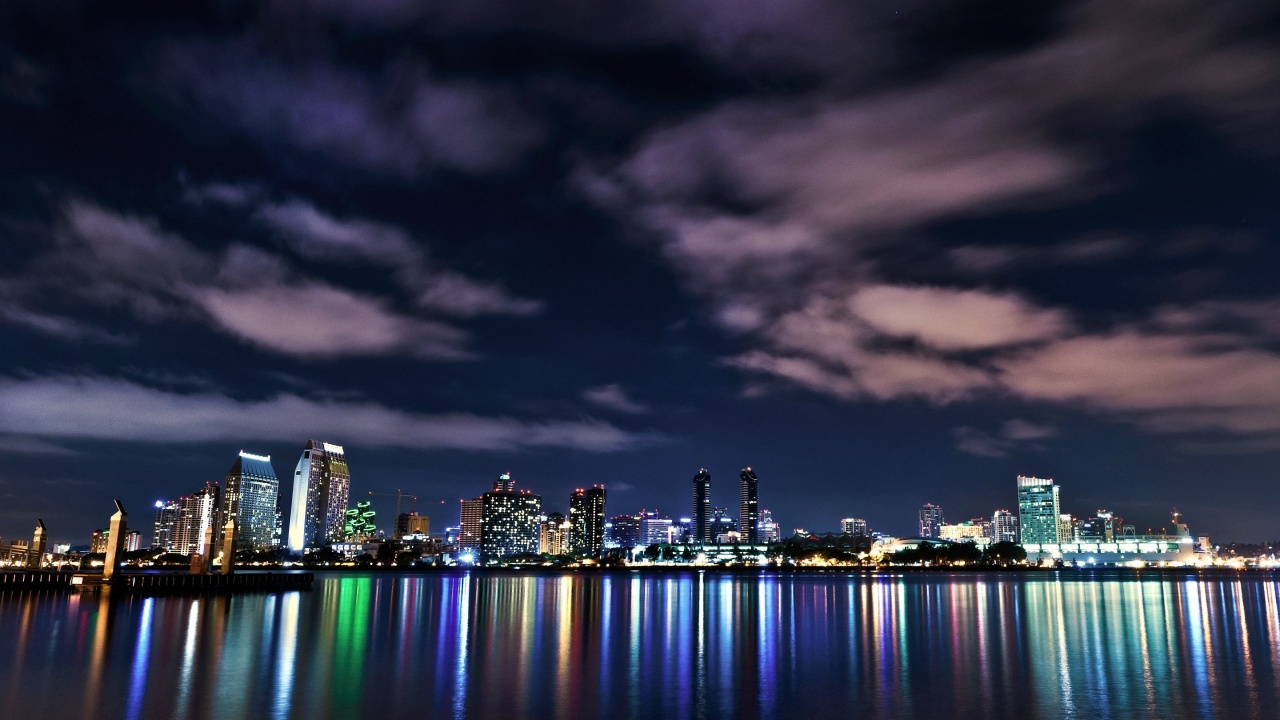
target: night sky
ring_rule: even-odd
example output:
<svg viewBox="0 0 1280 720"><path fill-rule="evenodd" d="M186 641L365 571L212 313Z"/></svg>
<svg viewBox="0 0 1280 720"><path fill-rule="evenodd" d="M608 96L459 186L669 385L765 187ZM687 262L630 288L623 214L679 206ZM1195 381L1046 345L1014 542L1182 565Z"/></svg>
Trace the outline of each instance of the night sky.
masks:
<svg viewBox="0 0 1280 720"><path fill-rule="evenodd" d="M271 455L288 504L293 467L308 437L345 445L352 473L352 502L399 488L419 496L436 532L457 522L458 499L479 494L504 470L563 513L572 487L605 483L610 515L647 508L688 516L694 472L711 470L714 505L736 508L739 468L756 468L762 502L784 529L836 530L840 517L859 516L884 533L914 534L918 506L938 502L953 522L1016 506L1017 473L1058 479L1066 513L1112 510L1143 530L1166 527L1172 507L1217 543L1279 537L1280 338L1280 25L1276 3L1114 2L869 2L673 0L650 3L327 1L257 3L4 2L0 20L0 536L22 539L42 516L56 541L83 545L122 500L149 541L151 503L223 478L240 449ZM374 498L385 528L395 499Z"/></svg>

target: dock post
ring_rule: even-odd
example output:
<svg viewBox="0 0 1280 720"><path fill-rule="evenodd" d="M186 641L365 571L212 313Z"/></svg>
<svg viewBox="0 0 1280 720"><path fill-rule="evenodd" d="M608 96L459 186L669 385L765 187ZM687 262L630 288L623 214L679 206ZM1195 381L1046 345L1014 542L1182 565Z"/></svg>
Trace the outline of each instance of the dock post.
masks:
<svg viewBox="0 0 1280 720"><path fill-rule="evenodd" d="M232 575L234 568L234 559L237 536L237 524L235 518L229 518L223 528L223 543L221 573L223 575Z"/></svg>
<svg viewBox="0 0 1280 720"><path fill-rule="evenodd" d="M42 519L37 519L37 526L35 530L32 543L27 558L27 568L39 570L43 567L43 558L47 544L47 532Z"/></svg>

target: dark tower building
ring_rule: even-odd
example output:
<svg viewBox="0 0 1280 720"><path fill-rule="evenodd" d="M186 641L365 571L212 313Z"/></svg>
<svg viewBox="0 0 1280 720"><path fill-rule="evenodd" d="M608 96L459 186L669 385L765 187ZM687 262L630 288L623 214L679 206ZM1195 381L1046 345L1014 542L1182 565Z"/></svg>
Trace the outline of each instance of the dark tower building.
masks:
<svg viewBox="0 0 1280 720"><path fill-rule="evenodd" d="M590 557L597 557L602 553L604 542L605 506L606 492L603 485L596 485L589 489L577 489L571 494L569 503L570 541L570 551L574 554Z"/></svg>
<svg viewBox="0 0 1280 720"><path fill-rule="evenodd" d="M759 544L759 520L758 479L751 467L745 467L741 473L740 516L739 529L743 544Z"/></svg>
<svg viewBox="0 0 1280 720"><path fill-rule="evenodd" d="M693 504L691 543L709 544L714 540L713 532L709 522L711 511L711 477L707 469L701 468L693 479Z"/></svg>

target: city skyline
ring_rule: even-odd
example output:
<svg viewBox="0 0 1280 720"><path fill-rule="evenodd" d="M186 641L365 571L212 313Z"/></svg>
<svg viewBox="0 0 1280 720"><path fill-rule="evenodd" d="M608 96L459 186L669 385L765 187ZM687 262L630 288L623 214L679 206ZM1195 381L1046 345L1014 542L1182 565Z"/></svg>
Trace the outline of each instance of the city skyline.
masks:
<svg viewBox="0 0 1280 720"><path fill-rule="evenodd" d="M1083 520L1106 508L1139 528L1163 526L1170 508L1188 508L1198 529L1223 541L1265 541L1275 532L1270 496L1280 447L1280 218L1276 213L1280 64L1274 8L1252 1L1207 7L1181 2L870 5L803 0L737 9L715 3L643 4L624 12L554 2L535 19L519 6L397 2L352 9L329 3L147 6L125 14L103 3L6 3L0 17L0 245L0 453L0 537L26 537L35 516L78 538L102 527L101 508L124 496L136 507L224 481L235 448L273 458L287 504L300 437L352 447L357 485L380 493L403 487L426 499L472 498L475 480L507 467L557 504L576 488L607 485L610 505L689 515L689 477L704 466L716 481L712 505L740 515L740 471L753 466L772 491L759 498L786 530L857 517L905 535L925 501L967 518L1014 506L1005 479L1020 474L1061 480L1060 504ZM429 507L436 528L457 523Z"/></svg>

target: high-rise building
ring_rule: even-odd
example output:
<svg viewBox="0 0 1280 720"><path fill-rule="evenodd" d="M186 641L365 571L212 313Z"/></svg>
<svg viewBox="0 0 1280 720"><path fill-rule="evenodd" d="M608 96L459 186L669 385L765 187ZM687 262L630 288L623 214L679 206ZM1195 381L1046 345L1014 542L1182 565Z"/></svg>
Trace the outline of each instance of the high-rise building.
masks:
<svg viewBox="0 0 1280 720"><path fill-rule="evenodd" d="M606 547L628 550L641 545L641 522L638 516L624 515L611 517L606 524Z"/></svg>
<svg viewBox="0 0 1280 720"><path fill-rule="evenodd" d="M758 479L752 468L748 466L740 472L740 501L739 528L742 538L742 542L755 545L759 543L759 519Z"/></svg>
<svg viewBox="0 0 1280 720"><path fill-rule="evenodd" d="M499 475L499 477L494 481L492 490L495 492L514 492L515 481L513 479L511 473L507 472Z"/></svg>
<svg viewBox="0 0 1280 720"><path fill-rule="evenodd" d="M760 514L760 519L758 523L759 537L759 542L768 544L775 543L780 541L780 528L778 523L773 520L771 510L762 508L759 512Z"/></svg>
<svg viewBox="0 0 1280 720"><path fill-rule="evenodd" d="M1017 480L1019 511L1020 543L1059 543L1059 518L1060 512L1059 487L1052 479L1038 478L1018 475Z"/></svg>
<svg viewBox="0 0 1280 720"><path fill-rule="evenodd" d="M1116 516L1110 511L1099 509L1095 516L1085 519L1079 528L1079 539L1110 543L1115 542L1123 535L1123 520Z"/></svg>
<svg viewBox="0 0 1280 720"><path fill-rule="evenodd" d="M927 503L919 510L919 528L920 532L919 537L924 538L939 538L941 526L945 523L942 507L931 503Z"/></svg>
<svg viewBox="0 0 1280 720"><path fill-rule="evenodd" d="M671 518L660 516L658 512L642 510L639 516L641 544L648 546L667 542L669 537L669 529L672 525Z"/></svg>
<svg viewBox="0 0 1280 720"><path fill-rule="evenodd" d="M237 549L257 550L275 547L279 497L279 483L270 462L270 457L246 453L242 449L227 475L224 501L225 519L234 519L237 524Z"/></svg>
<svg viewBox="0 0 1280 720"><path fill-rule="evenodd" d="M414 534L429 535L430 524L427 516L418 515L416 512L398 514L395 531L394 539L400 539L407 535Z"/></svg>
<svg viewBox="0 0 1280 720"><path fill-rule="evenodd" d="M207 482L205 486L188 496L183 496L178 499L178 518L175 526L172 551L181 554L206 554L216 549L220 529L221 491L217 483ZM205 544L205 531L208 527L213 529L212 540L215 548L208 548Z"/></svg>
<svg viewBox="0 0 1280 720"><path fill-rule="evenodd" d="M738 525L730 515L727 508L719 507L712 508L711 517L709 523L712 535L712 542L716 543L727 542L730 535L737 536L738 530Z"/></svg>
<svg viewBox="0 0 1280 720"><path fill-rule="evenodd" d="M461 501L460 528L458 543L460 551L470 551L475 552L479 551L481 544L481 529L483 517L483 497L479 497Z"/></svg>
<svg viewBox="0 0 1280 720"><path fill-rule="evenodd" d="M541 497L526 491L516 491L509 474L504 474L493 490L482 495L482 514L480 534L480 549L482 562L491 562L504 557L522 554L534 554L538 553L541 510Z"/></svg>
<svg viewBox="0 0 1280 720"><path fill-rule="evenodd" d="M1006 509L998 509L993 512L991 524L992 530L992 541L997 542L1018 542L1018 518Z"/></svg>
<svg viewBox="0 0 1280 720"><path fill-rule="evenodd" d="M868 525L866 520L861 518L845 518L840 521L841 533L858 537L864 537L868 536Z"/></svg>
<svg viewBox="0 0 1280 720"><path fill-rule="evenodd" d="M129 530L125 536L124 548L126 552L136 551L141 549L141 533L135 530Z"/></svg>
<svg viewBox="0 0 1280 720"><path fill-rule="evenodd" d="M711 503L711 475L705 468L701 468L695 475L693 479L693 506L691 542L706 544L712 542L713 538L712 529L710 525Z"/></svg>
<svg viewBox="0 0 1280 720"><path fill-rule="evenodd" d="M604 535L606 490L603 485L596 485L588 489L577 489L571 494L569 502L570 547L573 554L589 557L598 557L603 549Z"/></svg>
<svg viewBox="0 0 1280 720"><path fill-rule="evenodd" d="M1080 538L1080 524L1079 520L1069 513L1060 513L1058 517L1057 530L1057 541L1061 543L1072 542L1077 542Z"/></svg>
<svg viewBox="0 0 1280 720"><path fill-rule="evenodd" d="M570 549L569 537L571 532L571 525L564 515L557 513L550 513L543 518L540 525L539 554L560 555L569 553Z"/></svg>
<svg viewBox="0 0 1280 720"><path fill-rule="evenodd" d="M153 540L151 546L153 550L161 550L174 551L180 507L178 500L157 500L155 504L155 517L153 527Z"/></svg>
<svg viewBox="0 0 1280 720"><path fill-rule="evenodd" d="M288 539L289 548L295 552L322 547L343 540L345 516L350 486L349 470L343 446L309 439L295 469L293 494Z"/></svg>
<svg viewBox="0 0 1280 720"><path fill-rule="evenodd" d="M90 550L91 553L106 553L110 530L108 529L95 529L91 535Z"/></svg>

